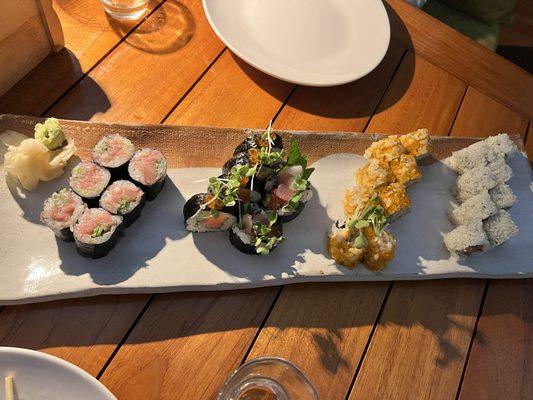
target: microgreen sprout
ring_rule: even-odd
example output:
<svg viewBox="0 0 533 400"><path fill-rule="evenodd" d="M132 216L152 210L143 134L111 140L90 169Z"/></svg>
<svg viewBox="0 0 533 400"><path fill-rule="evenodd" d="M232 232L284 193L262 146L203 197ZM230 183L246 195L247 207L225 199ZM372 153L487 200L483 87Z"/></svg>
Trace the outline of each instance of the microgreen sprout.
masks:
<svg viewBox="0 0 533 400"><path fill-rule="evenodd" d="M263 255L269 254L271 250L284 240L284 236L278 236L273 232L274 228L273 228L277 220L277 214L274 212L268 212L266 213L268 221L266 225L260 222L253 222L253 231L256 238L254 243L257 253Z"/></svg>

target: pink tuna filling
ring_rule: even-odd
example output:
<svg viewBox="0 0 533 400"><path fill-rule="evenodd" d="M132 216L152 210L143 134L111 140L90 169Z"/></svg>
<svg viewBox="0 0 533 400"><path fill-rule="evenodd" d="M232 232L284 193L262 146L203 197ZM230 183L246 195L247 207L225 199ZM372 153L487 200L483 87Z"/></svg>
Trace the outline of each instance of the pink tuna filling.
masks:
<svg viewBox="0 0 533 400"><path fill-rule="evenodd" d="M142 191L138 188L134 186L123 185L121 186L114 186L109 189L108 193L105 197L104 203L105 207L113 212L116 212L121 201L132 202L137 200L142 196Z"/></svg>
<svg viewBox="0 0 533 400"><path fill-rule="evenodd" d="M139 170L144 180L143 184L151 185L155 183L158 179L159 175L156 163L162 158L159 153L155 151L146 151L142 156L135 159L134 162L135 167Z"/></svg>
<svg viewBox="0 0 533 400"><path fill-rule="evenodd" d="M100 184L105 172L96 165L92 163L87 163L83 165L84 171L83 178L79 179L76 184L80 189L87 190L91 190L96 186Z"/></svg>
<svg viewBox="0 0 533 400"><path fill-rule="evenodd" d="M117 158L124 158L126 155L124 146L123 145L125 141L118 137L107 137L105 143L108 147L106 151L99 153L99 157L102 163L109 163Z"/></svg>
<svg viewBox="0 0 533 400"><path fill-rule="evenodd" d="M85 212L82 216L78 222L78 228L80 233L84 235L91 235L97 226L103 227L106 231L110 229L114 222L112 217L109 213L105 212Z"/></svg>
<svg viewBox="0 0 533 400"><path fill-rule="evenodd" d="M66 195L68 203L61 205L56 205L52 206L50 213L51 218L56 221L60 222L64 222L71 218L74 212L76 207L70 194Z"/></svg>

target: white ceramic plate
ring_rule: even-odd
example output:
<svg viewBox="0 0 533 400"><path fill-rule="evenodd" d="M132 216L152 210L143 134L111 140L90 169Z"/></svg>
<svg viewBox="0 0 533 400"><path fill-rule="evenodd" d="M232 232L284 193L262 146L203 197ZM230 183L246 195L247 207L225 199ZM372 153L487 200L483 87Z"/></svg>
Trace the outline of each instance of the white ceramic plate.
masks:
<svg viewBox="0 0 533 400"><path fill-rule="evenodd" d="M117 400L114 396L97 380L81 369L61 359L44 353L20 348L0 347L0 377L2 381L0 395L0 399L4 399L3 381L5 376L10 375L14 377L16 391L19 399L36 400L70 400L74 399L81 400Z"/></svg>
<svg viewBox="0 0 533 400"><path fill-rule="evenodd" d="M390 27L387 13L381 0L203 0L204 9L211 26L222 41L238 56L261 71L283 80L299 84L314 86L331 86L343 84L360 78L372 71L382 60L387 50L390 39Z"/></svg>

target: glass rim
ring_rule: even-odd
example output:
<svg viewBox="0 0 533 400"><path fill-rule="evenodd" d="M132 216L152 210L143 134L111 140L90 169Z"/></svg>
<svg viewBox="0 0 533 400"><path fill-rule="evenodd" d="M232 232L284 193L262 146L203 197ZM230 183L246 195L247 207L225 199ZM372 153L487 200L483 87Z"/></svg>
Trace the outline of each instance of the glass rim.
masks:
<svg viewBox="0 0 533 400"><path fill-rule="evenodd" d="M226 379L220 389L217 396L217 400L219 400L226 390L229 384L236 374L246 367L252 365L259 364L267 362L272 361L285 365L292 369L307 383L315 398L319 400L318 392L313 384L302 370L296 365L290 361L281 357L273 356L260 356L245 362L232 372Z"/></svg>

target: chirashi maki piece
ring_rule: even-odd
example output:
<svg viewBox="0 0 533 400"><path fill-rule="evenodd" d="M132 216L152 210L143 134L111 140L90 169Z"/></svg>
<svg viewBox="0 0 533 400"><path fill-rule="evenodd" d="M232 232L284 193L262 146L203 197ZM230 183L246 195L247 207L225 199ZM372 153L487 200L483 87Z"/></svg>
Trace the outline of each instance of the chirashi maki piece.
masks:
<svg viewBox="0 0 533 400"><path fill-rule="evenodd" d="M145 194L140 188L130 181L124 180L118 180L111 184L103 193L100 199L100 206L104 209L113 214L124 216L124 226L127 227L140 217L142 209L145 203Z"/></svg>
<svg viewBox="0 0 533 400"><path fill-rule="evenodd" d="M417 130L406 134L399 137L400 142L407 152L417 160L420 160L429 155L430 138L428 129L419 129Z"/></svg>
<svg viewBox="0 0 533 400"><path fill-rule="evenodd" d="M375 159L379 161L385 162L389 162L397 158L402 154L406 153L406 151L397 135L392 135L387 137L376 142L372 143L370 147L365 150L364 157L367 159Z"/></svg>
<svg viewBox="0 0 533 400"><path fill-rule="evenodd" d="M490 190L499 184L494 177L489 167L485 165L483 165L471 169L459 176L457 180L457 197L459 201L463 202L472 197L486 190Z"/></svg>
<svg viewBox="0 0 533 400"><path fill-rule="evenodd" d="M389 165L394 181L402 184L408 186L420 180L422 175L416 161L414 156L407 154L402 154L397 158L391 161Z"/></svg>
<svg viewBox="0 0 533 400"><path fill-rule="evenodd" d="M123 216L113 215L107 211L101 208L91 208L84 211L74 226L73 232L77 250L80 255L90 258L99 258L108 254L115 246L121 234Z"/></svg>
<svg viewBox="0 0 533 400"><path fill-rule="evenodd" d="M245 152L252 148L260 149L261 148L267 148L269 145L268 138L265 137L264 133L260 132L253 132L248 135L246 139L237 146L234 151L234 155ZM283 149L283 142L281 137L275 133L271 131L271 126L269 126L270 130L270 135L271 145L272 149L279 152Z"/></svg>
<svg viewBox="0 0 533 400"><path fill-rule="evenodd" d="M491 244L495 246L502 244L518 233L518 228L507 211L501 209L498 213L492 216L483 222L483 227Z"/></svg>
<svg viewBox="0 0 533 400"><path fill-rule="evenodd" d="M92 154L92 158L94 162L101 166L109 169L114 179L127 178L127 168L129 160L132 158L135 152L135 146L129 139L117 134L113 134L102 137L93 149Z"/></svg>
<svg viewBox="0 0 533 400"><path fill-rule="evenodd" d="M396 182L377 189L377 192L380 204L384 209L385 216L388 218L389 222L393 221L404 215L410 211L411 201L403 184Z"/></svg>
<svg viewBox="0 0 533 400"><path fill-rule="evenodd" d="M487 250L490 245L481 221L476 221L466 224L458 226L444 236L444 242L447 249L452 253L465 254L479 253Z"/></svg>
<svg viewBox="0 0 533 400"><path fill-rule="evenodd" d="M69 184L72 189L87 202L89 206L98 205L98 198L108 185L111 178L110 172L106 169L92 162L86 161L80 163L73 168L69 181Z"/></svg>
<svg viewBox="0 0 533 400"><path fill-rule="evenodd" d="M225 231L230 229L237 221L238 212L234 204L230 206L226 206L223 202L212 194L204 193L200 193L191 197L185 204L183 210L185 225L187 230L195 232Z"/></svg>
<svg viewBox="0 0 533 400"><path fill-rule="evenodd" d="M229 234L231 244L238 250L246 254L255 255L266 255L273 251L284 239L282 232L282 225L276 213L271 211L265 211L261 210L253 214L246 214L241 216L240 221L231 228Z"/></svg>
<svg viewBox="0 0 533 400"><path fill-rule="evenodd" d="M70 189L64 188L53 193L44 203L43 209L40 215L40 221L49 227L59 239L67 241L74 241L73 237L72 228L77 220L87 207L83 202L80 196Z"/></svg>
<svg viewBox="0 0 533 400"><path fill-rule="evenodd" d="M392 182L393 178L391 170L386 162L381 162L375 159L370 159L365 165L357 170L356 175L355 181L357 186L361 187L370 188L374 189L388 184L388 183Z"/></svg>
<svg viewBox="0 0 533 400"><path fill-rule="evenodd" d="M516 195L513 192L510 186L504 183L502 183L489 190L489 194L492 200L498 208L503 209L507 209L513 206L517 199Z"/></svg>
<svg viewBox="0 0 533 400"><path fill-rule="evenodd" d="M459 206L450 211L450 220L457 225L466 224L475 221L483 220L497 213L498 209L496 205L492 200L488 192L486 190L470 198Z"/></svg>
<svg viewBox="0 0 533 400"><path fill-rule="evenodd" d="M146 197L148 201L155 199L161 190L166 180L167 172L167 161L163 154L158 150L147 148L143 148L135 152L128 165L128 171L129 175L143 190L146 194Z"/></svg>

